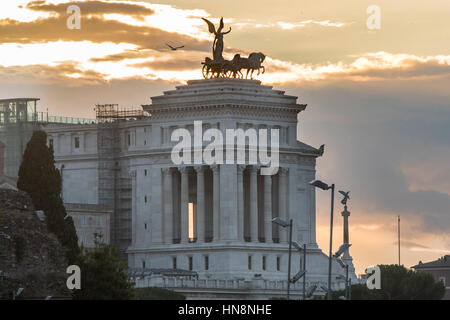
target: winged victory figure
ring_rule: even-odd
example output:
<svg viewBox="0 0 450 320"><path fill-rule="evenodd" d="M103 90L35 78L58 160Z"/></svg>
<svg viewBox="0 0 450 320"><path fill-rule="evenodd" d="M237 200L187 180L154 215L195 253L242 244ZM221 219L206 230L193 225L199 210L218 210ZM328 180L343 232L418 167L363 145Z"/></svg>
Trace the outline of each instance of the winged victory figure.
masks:
<svg viewBox="0 0 450 320"><path fill-rule="evenodd" d="M341 201L342 204L345 205L347 204L347 202L350 198L349 193L351 192L349 191L345 192L343 191L339 191L339 193L341 193L344 197Z"/></svg>
<svg viewBox="0 0 450 320"><path fill-rule="evenodd" d="M215 35L215 37L213 45L213 60L218 61L224 60L223 59L223 51L224 47L223 36L231 32L231 26L227 32L222 32L222 30L224 26L223 17L222 17L220 21L219 27L216 31L214 24L208 20L204 18L201 18L208 24L209 32Z"/></svg>

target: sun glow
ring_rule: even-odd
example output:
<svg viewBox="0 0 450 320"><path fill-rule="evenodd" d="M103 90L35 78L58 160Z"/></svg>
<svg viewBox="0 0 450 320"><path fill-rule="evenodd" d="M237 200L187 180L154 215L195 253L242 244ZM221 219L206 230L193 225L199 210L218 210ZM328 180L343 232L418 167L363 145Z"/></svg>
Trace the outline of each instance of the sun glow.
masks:
<svg viewBox="0 0 450 320"><path fill-rule="evenodd" d="M193 240L194 238L194 203L189 203L188 209L189 217L189 239Z"/></svg>
<svg viewBox="0 0 450 320"><path fill-rule="evenodd" d="M58 41L56 42L23 44L11 43L0 44L0 65L5 67L14 66L21 66L43 64L50 65L54 65L64 61L72 61L80 63L87 63L90 59L103 57L107 55L120 53L126 50L133 50L137 48L135 45L122 43L121 44L107 43L95 43L88 41L70 41Z"/></svg>

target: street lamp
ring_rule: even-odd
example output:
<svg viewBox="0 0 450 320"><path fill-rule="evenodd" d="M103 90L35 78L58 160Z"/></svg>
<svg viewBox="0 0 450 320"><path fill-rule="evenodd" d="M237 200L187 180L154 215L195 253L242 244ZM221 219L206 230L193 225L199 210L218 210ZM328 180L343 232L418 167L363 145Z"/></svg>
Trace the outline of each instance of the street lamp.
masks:
<svg viewBox="0 0 450 320"><path fill-rule="evenodd" d="M285 221L278 217L277 217L272 220L272 222L284 228L289 227L289 242L288 261L288 268L287 287L287 298L289 301L290 291L290 280L291 262L292 232L292 219L290 219L289 223Z"/></svg>
<svg viewBox="0 0 450 320"><path fill-rule="evenodd" d="M331 204L330 225L330 237L329 256L329 260L328 281L328 300L332 300L331 293L331 282L332 260L332 242L333 222L334 200L334 195L335 185L333 184L330 186L327 184L319 180L314 180L310 182L309 183L309 184L315 187L319 188L323 190L327 190L331 189Z"/></svg>
<svg viewBox="0 0 450 320"><path fill-rule="evenodd" d="M350 289L349 278L349 268L348 264L344 263L344 261L339 258L340 256L348 250L351 245L352 244L344 243L345 244L341 245L337 252L334 254L334 258L335 256L337 262L346 270L346 276L339 275L337 278L345 279L345 295L346 299L349 299L350 293L351 287ZM350 282L351 284L351 280L350 278Z"/></svg>
<svg viewBox="0 0 450 320"><path fill-rule="evenodd" d="M300 270L291 280L292 284L293 283L297 282L300 278L304 277L304 276L306 272L305 270Z"/></svg>
<svg viewBox="0 0 450 320"><path fill-rule="evenodd" d="M334 255L335 258L339 258L344 252L348 250L351 245L351 244L344 243L344 244L340 246L340 247L336 253Z"/></svg>
<svg viewBox="0 0 450 320"><path fill-rule="evenodd" d="M329 299L330 291L329 293L329 288L325 286L321 285L320 287L322 291L327 292L328 297L326 298Z"/></svg>
<svg viewBox="0 0 450 320"><path fill-rule="evenodd" d="M24 288L18 288L17 292L15 291L13 291L13 300L16 300L16 296L17 297L23 292Z"/></svg>
<svg viewBox="0 0 450 320"><path fill-rule="evenodd" d="M317 287L317 285L313 285L309 287L308 287L306 291L306 297L308 297L308 298L313 294Z"/></svg>
<svg viewBox="0 0 450 320"><path fill-rule="evenodd" d="M339 258L336 258L336 260L342 268L345 268L346 264Z"/></svg>
<svg viewBox="0 0 450 320"><path fill-rule="evenodd" d="M301 254L303 251L303 265L300 265L300 268L305 271L305 274L303 278L303 300L305 300L306 290L306 244L302 245L304 246L302 248L298 243L294 241L292 244ZM301 258L300 261L301 263Z"/></svg>

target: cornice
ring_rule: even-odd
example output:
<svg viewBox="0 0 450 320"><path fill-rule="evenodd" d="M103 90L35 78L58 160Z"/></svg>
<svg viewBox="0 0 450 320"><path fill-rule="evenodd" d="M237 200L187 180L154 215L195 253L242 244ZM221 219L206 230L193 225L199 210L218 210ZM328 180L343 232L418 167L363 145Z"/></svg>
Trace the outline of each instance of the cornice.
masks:
<svg viewBox="0 0 450 320"><path fill-rule="evenodd" d="M181 120L193 118L197 119L202 118L216 118L231 117L235 118L244 117L248 120L267 120L289 122L297 122L297 114L306 108L306 105L300 105L296 108L288 107L281 107L270 105L265 106L257 105L243 105L228 103L222 104L191 104L193 105L183 104L162 107L148 111L152 113L151 122L165 120Z"/></svg>

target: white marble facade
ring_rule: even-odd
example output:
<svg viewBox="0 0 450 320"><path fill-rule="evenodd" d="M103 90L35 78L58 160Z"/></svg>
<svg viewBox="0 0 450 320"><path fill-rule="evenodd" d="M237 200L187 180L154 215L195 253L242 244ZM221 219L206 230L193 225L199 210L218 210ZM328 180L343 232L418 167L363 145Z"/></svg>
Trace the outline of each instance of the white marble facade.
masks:
<svg viewBox="0 0 450 320"><path fill-rule="evenodd" d="M321 151L297 140L298 115L307 105L297 104L297 98L254 80L224 79L192 80L151 100L152 104L142 106L151 116L145 119L121 122L117 126L120 142L120 152L116 155L121 177L131 182L129 201L131 220L127 253L129 268L175 268L196 271L200 279L247 280L258 278L269 280L285 280L287 276L288 246L288 231L270 222L274 216L293 221L293 240L301 245L306 244L308 249L307 265L308 279L326 283L328 265L327 258L318 247L316 241L316 223L315 190L307 183L315 178L316 158L322 155ZM226 129L278 129L280 138L279 155L279 171L274 175L262 176L259 164L215 164L197 163L174 165L170 154L176 142L170 140L174 130L184 128L194 133L194 121L202 121L202 129L215 128L225 133ZM81 131L75 128L47 127L47 131L54 144L57 163L68 173L64 181L64 197L70 202L82 202L98 204L98 162L99 157L96 138L98 134L96 125L85 125ZM61 140L80 135L81 150L75 150L70 142ZM292 273L298 272L301 256L294 251L292 261ZM332 273L343 274L342 268L335 262ZM193 208L193 221L189 222L189 203Z"/></svg>

